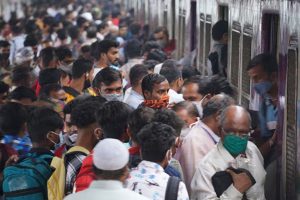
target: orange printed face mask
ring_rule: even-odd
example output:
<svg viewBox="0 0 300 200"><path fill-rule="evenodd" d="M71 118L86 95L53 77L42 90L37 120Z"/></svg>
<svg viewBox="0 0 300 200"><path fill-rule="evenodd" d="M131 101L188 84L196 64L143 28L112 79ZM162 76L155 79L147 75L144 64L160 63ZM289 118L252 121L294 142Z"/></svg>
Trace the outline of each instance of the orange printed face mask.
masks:
<svg viewBox="0 0 300 200"><path fill-rule="evenodd" d="M144 105L146 106L154 109L167 108L169 101L169 97L168 95L164 95L160 100L144 100Z"/></svg>

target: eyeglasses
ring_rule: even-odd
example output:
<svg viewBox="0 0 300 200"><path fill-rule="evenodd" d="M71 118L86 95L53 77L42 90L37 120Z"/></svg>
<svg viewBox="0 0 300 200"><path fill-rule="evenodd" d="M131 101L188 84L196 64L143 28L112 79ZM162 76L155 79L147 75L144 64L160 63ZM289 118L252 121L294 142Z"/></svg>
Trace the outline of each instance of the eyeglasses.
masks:
<svg viewBox="0 0 300 200"><path fill-rule="evenodd" d="M225 131L222 127L223 132L227 135L234 135L244 139L248 139L252 136L250 135L255 131L253 130L248 131L250 132L242 133L236 133L232 131Z"/></svg>

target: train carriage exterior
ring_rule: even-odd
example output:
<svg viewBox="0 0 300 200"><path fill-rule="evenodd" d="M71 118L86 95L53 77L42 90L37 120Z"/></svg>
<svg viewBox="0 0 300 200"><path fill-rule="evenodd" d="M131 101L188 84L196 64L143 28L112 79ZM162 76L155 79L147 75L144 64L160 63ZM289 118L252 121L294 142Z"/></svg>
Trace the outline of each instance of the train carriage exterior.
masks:
<svg viewBox="0 0 300 200"><path fill-rule="evenodd" d="M250 59L257 54L264 52L273 53L277 58L279 65L279 105L278 132L280 136L278 140L277 150L281 156L277 159L277 165L280 170L277 174L277 182L274 191L278 199L300 199L300 98L299 77L300 73L299 64L299 60L300 14L300 2L297 1L267 0L262 1L258 0L128 0L123 2L127 8L134 8L138 14L137 18L143 23L149 24L152 31L157 26L162 25L166 26L170 32L171 37L176 38L176 58L178 59L196 49L197 55L194 65L204 74L206 75L207 57L213 44L211 36L212 25L221 19L227 20L229 24L228 67L228 78L238 92L237 101L240 104L251 109L257 109L257 101L253 93L250 80L247 74L246 68Z"/></svg>

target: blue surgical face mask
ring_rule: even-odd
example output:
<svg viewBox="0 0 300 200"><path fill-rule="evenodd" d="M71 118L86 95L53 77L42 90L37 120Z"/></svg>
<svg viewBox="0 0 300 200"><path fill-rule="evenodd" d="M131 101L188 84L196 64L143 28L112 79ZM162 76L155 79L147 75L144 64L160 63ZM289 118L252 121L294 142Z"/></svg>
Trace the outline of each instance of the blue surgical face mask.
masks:
<svg viewBox="0 0 300 200"><path fill-rule="evenodd" d="M263 96L264 95L271 89L272 85L273 84L269 81L265 81L263 82L262 82L254 84L254 86L253 86L255 90L258 94Z"/></svg>

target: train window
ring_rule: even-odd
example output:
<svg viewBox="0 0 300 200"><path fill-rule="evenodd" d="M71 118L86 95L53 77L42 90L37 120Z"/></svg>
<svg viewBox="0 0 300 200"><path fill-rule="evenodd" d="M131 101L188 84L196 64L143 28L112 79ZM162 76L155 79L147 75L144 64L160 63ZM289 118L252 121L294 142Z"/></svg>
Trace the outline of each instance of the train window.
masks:
<svg viewBox="0 0 300 200"><path fill-rule="evenodd" d="M286 104L287 102L286 109L287 109L286 116L286 148L287 146L286 153L286 185L290 186L286 187L286 191L287 199L296 199L295 193L296 171L296 161L297 159L295 155L297 155L297 142L296 120L297 100L297 96L298 86L297 82L298 78L297 76L298 72L297 73L298 59L298 52L296 48L292 48L288 50L288 64L286 90L287 93L286 98L287 96Z"/></svg>
<svg viewBox="0 0 300 200"><path fill-rule="evenodd" d="M229 11L228 10L228 6L223 5L219 5L219 20L224 20L228 21L228 15Z"/></svg>
<svg viewBox="0 0 300 200"><path fill-rule="evenodd" d="M180 40L179 53L179 57L182 57L184 55L185 41L186 41L185 38L185 16L186 12L184 8L180 9L179 22Z"/></svg>
<svg viewBox="0 0 300 200"><path fill-rule="evenodd" d="M245 107L249 107L249 101L243 101L243 98L250 99L250 78L248 75L247 71L247 67L248 63L251 59L252 33L252 27L248 26L247 25L244 29L243 39L242 56L242 86L241 84L242 90L242 105Z"/></svg>
<svg viewBox="0 0 300 200"><path fill-rule="evenodd" d="M239 69L240 51L240 35L241 37L240 31L240 27L239 23L235 22L233 24L231 36L231 70L231 77L230 75L232 85L236 87L237 88L239 88ZM237 97L238 99L240 98L238 97Z"/></svg>
<svg viewBox="0 0 300 200"><path fill-rule="evenodd" d="M175 38L175 23L176 19L175 8L175 1L171 1L171 10L172 14L171 12L172 23L171 21L172 27L172 38Z"/></svg>
<svg viewBox="0 0 300 200"><path fill-rule="evenodd" d="M204 15L205 14L201 13L200 18L200 32L199 47L199 61L201 66L203 66L204 62L204 35L205 31L204 33L205 25Z"/></svg>
<svg viewBox="0 0 300 200"><path fill-rule="evenodd" d="M266 13L263 15L262 24L262 43L263 51L266 52L273 54L275 56L279 55L278 54L278 41L279 32L278 34L279 24L279 15L277 14L271 13Z"/></svg>
<svg viewBox="0 0 300 200"><path fill-rule="evenodd" d="M197 30L196 32L197 24L197 2L195 1L191 1L191 27L190 31L191 35L190 33L191 37L190 39L191 45L191 49L189 50L193 51L196 47L197 41L197 34L196 36Z"/></svg>
<svg viewBox="0 0 300 200"><path fill-rule="evenodd" d="M206 17L205 30L205 58L207 58L210 52L211 44L211 30L212 26L211 21L211 15L207 15ZM207 60L205 61L207 62ZM205 64L207 65L207 63Z"/></svg>

